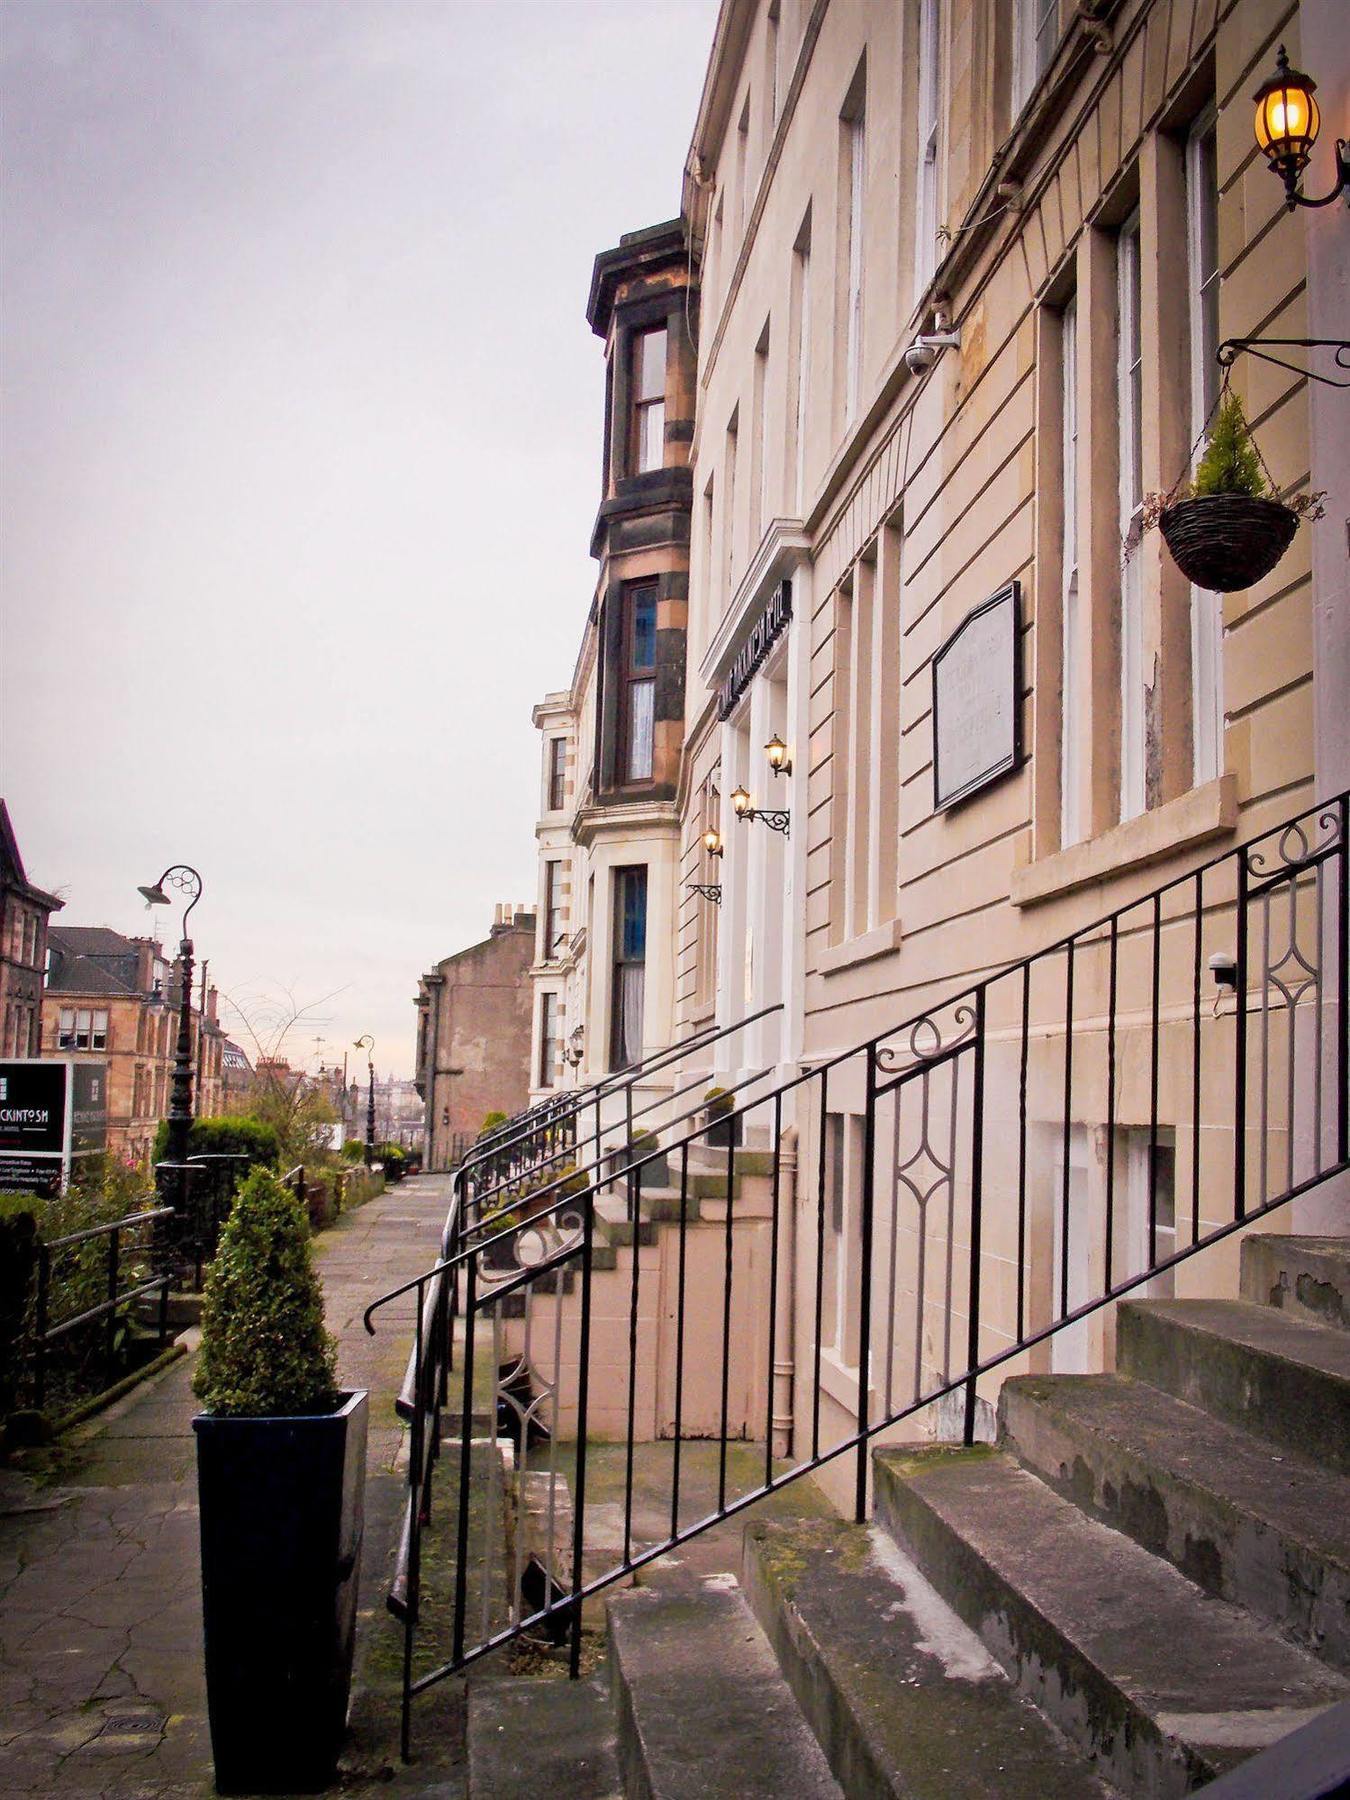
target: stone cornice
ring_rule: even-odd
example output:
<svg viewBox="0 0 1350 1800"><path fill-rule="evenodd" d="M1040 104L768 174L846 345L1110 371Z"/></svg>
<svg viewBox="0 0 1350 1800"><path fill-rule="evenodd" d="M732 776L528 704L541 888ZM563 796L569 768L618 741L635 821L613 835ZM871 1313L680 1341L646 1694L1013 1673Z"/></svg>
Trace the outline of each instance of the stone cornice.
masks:
<svg viewBox="0 0 1350 1800"><path fill-rule="evenodd" d="M810 556L811 543L800 520L777 518L771 522L699 664L699 675L706 688L715 688L725 674L774 586L793 571Z"/></svg>
<svg viewBox="0 0 1350 1800"><path fill-rule="evenodd" d="M572 822L572 837L579 846L588 847L598 840L616 837L634 838L679 832L679 818L676 803L672 800L585 806L579 809Z"/></svg>

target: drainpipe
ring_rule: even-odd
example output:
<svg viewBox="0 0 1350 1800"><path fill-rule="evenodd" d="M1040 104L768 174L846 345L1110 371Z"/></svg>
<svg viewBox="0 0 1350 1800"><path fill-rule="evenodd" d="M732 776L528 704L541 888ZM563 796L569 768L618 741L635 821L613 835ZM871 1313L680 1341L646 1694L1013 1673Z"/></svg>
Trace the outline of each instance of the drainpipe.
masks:
<svg viewBox="0 0 1350 1800"><path fill-rule="evenodd" d="M796 1184L798 1135L794 1127L785 1128L780 1147L780 1179L783 1192L779 1196L780 1239L776 1291L773 1300L779 1321L773 1370L772 1450L775 1457L786 1460L793 1456L795 1356Z"/></svg>

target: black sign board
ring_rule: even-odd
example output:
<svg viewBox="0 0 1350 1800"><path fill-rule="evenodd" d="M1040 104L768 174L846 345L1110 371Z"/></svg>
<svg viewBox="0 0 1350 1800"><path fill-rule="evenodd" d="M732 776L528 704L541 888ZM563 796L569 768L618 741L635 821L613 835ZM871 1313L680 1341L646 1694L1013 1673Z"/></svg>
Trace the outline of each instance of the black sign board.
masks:
<svg viewBox="0 0 1350 1800"><path fill-rule="evenodd" d="M65 1150L65 1103L68 1065L62 1061L24 1060L0 1064L0 1153L12 1153L62 1156Z"/></svg>
<svg viewBox="0 0 1350 1800"><path fill-rule="evenodd" d="M0 1187L43 1193L59 1192L69 1177L72 1159L104 1150L107 1140L108 1064L64 1057L0 1061Z"/></svg>
<svg viewBox="0 0 1350 1800"><path fill-rule="evenodd" d="M938 650L933 658L934 804L939 811L956 804L1020 765L1022 760L1020 586L1016 579L972 610Z"/></svg>
<svg viewBox="0 0 1350 1800"><path fill-rule="evenodd" d="M752 628L749 635L734 659L730 671L718 690L719 719L726 719L778 638L792 620L792 596L791 581L783 579Z"/></svg>

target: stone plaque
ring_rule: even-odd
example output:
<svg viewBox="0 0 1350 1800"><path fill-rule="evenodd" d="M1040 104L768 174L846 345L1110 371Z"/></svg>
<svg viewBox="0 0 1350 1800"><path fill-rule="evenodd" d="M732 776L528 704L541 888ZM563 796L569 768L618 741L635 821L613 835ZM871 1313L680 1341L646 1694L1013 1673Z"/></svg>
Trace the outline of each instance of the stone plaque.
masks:
<svg viewBox="0 0 1350 1800"><path fill-rule="evenodd" d="M933 659L934 795L936 810L946 809L1019 765L1021 761L1020 720L1020 584L1014 580L973 610L940 647Z"/></svg>

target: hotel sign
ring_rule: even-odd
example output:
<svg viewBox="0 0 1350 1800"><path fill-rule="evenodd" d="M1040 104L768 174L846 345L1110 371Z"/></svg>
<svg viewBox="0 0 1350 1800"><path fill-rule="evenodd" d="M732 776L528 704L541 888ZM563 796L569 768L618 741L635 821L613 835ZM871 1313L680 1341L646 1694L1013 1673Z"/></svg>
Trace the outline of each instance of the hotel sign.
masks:
<svg viewBox="0 0 1350 1800"><path fill-rule="evenodd" d="M69 1179L72 1159L105 1148L107 1132L107 1064L61 1057L0 1061L0 1187L48 1194L59 1192Z"/></svg>
<svg viewBox="0 0 1350 1800"><path fill-rule="evenodd" d="M1020 715L1021 680L1020 585L1015 579L973 610L940 647L933 658L934 802L937 811L954 805L1020 765L1022 758Z"/></svg>
<svg viewBox="0 0 1350 1800"><path fill-rule="evenodd" d="M719 720L728 717L776 641L791 622L792 614L791 581L783 579L749 633L718 690Z"/></svg>

